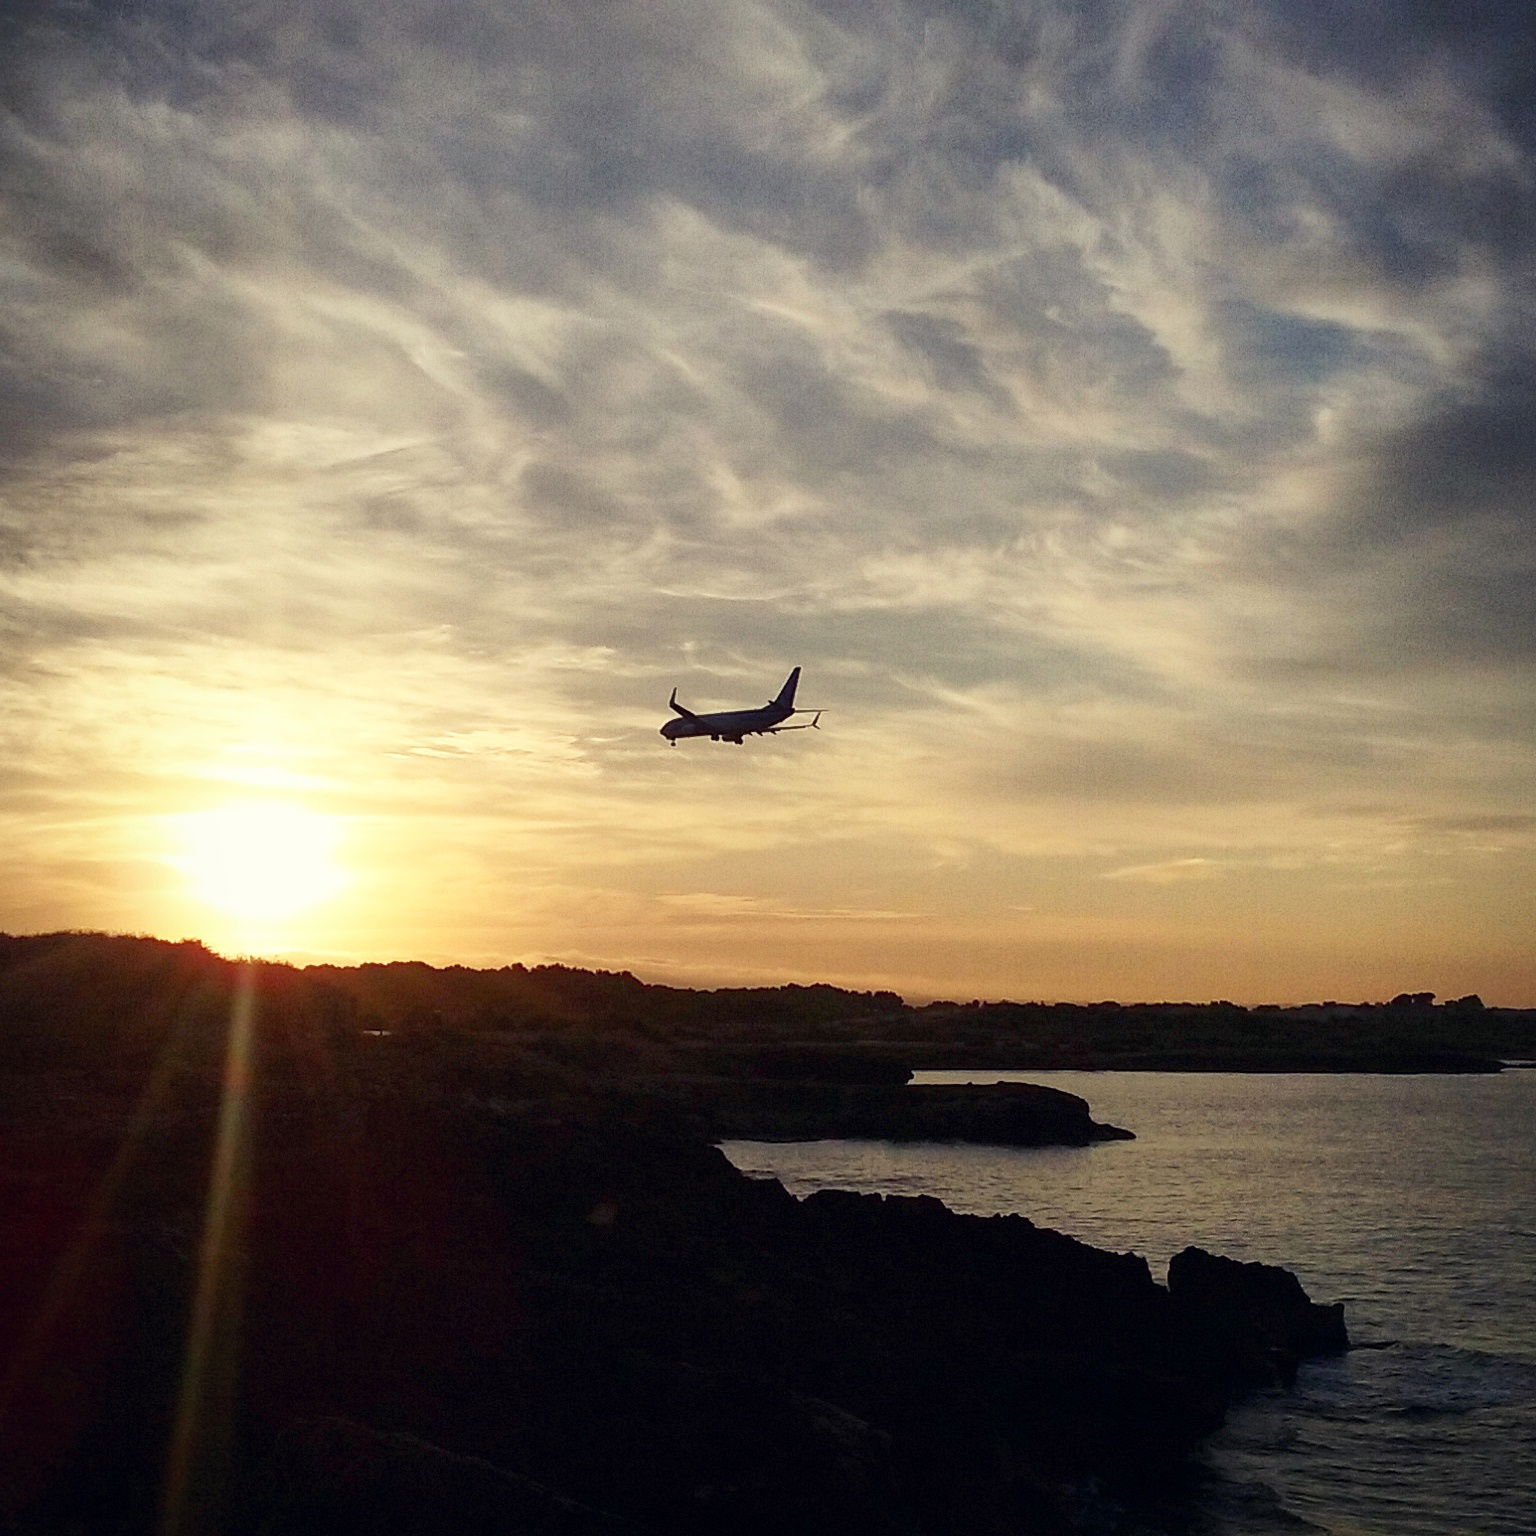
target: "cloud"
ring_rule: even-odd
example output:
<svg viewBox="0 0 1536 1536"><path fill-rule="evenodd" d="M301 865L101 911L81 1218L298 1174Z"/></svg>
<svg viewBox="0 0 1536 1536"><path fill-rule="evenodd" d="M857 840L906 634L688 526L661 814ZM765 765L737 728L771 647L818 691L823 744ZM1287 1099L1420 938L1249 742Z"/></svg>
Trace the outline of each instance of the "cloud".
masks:
<svg viewBox="0 0 1536 1536"><path fill-rule="evenodd" d="M819 818L894 865L1047 848L1083 873L1286 853L1320 862L1349 805L1377 804L1376 842L1415 819L1516 816L1531 792L1532 364L1527 345L1534 115L1520 84L1533 39L1504 6L1452 26L1425 10L1149 3L988 8L771 0L581 7L541 0L174 6L35 6L9 23L0 147L5 299L0 332L0 674L12 695L3 740L29 799L0 799L0 816L92 800L111 761L124 815L259 747L270 767L360 797L380 823L428 816L498 890L578 865L584 890L655 868L661 896L747 890L744 858L809 847L783 901L746 895L740 924L802 910L833 931L900 906L830 892ZM775 740L735 762L656 751L657 712L673 682L703 702L754 702L796 662L828 715L817 758ZM987 894L995 906L1036 905L1020 867ZM527 941L546 951L580 949L563 928Z"/></svg>
<svg viewBox="0 0 1536 1536"><path fill-rule="evenodd" d="M1145 865L1129 866L1104 873L1103 879L1151 883L1157 885L1212 880L1220 877L1222 870L1220 865L1204 857L1186 857Z"/></svg>
<svg viewBox="0 0 1536 1536"><path fill-rule="evenodd" d="M711 923L745 920L802 923L848 922L903 923L921 920L924 914L906 910L868 909L852 907L813 908L781 905L755 896L713 892L685 892L658 897L659 904L670 913L675 913L685 921Z"/></svg>

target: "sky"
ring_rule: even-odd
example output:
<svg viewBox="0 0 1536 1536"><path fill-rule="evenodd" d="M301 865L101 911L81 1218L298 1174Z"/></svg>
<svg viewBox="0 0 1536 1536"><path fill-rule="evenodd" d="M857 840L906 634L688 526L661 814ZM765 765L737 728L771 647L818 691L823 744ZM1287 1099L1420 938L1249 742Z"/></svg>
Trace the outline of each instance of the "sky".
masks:
<svg viewBox="0 0 1536 1536"><path fill-rule="evenodd" d="M303 960L570 963L693 986L825 981L928 998L1355 1000L1417 989L1536 1006L1536 272L1536 17L1526 5L1183 0L708 0L33 0L0 20L0 930L141 932ZM761 704L797 664L821 730L669 747L658 734L672 687L695 710Z"/></svg>

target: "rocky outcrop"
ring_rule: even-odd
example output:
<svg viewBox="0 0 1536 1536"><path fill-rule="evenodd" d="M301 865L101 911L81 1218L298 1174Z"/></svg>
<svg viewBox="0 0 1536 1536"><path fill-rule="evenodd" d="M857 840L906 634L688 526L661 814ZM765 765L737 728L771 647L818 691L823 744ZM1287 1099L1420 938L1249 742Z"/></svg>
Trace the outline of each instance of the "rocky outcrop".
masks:
<svg viewBox="0 0 1536 1536"><path fill-rule="evenodd" d="M228 1536L474 1532L662 1536L1056 1536L1074 1529L1084 1498L1165 1496L1182 1458L1281 1344L1296 1356L1331 1340L1284 1272L1182 1260L1173 1291L1156 1283L1140 1257L1102 1252L1017 1217L963 1217L932 1200L825 1192L797 1202L776 1182L751 1180L652 1102L643 1117L531 1099L515 1112L403 1074L389 1079L262 1076L252 1102L223 1315L220 1435L195 1479ZM36 1308L21 1320L23 1377L11 1377L11 1425L48 1406L49 1442L27 1485L0 1479L11 1530L30 1536L70 1529L148 1532L157 1526L165 1461L183 1385L182 1343L193 1296L217 1102L193 1095L149 1113L140 1099L122 1104L122 1138L81 1139L68 1104L6 1146L8 1175L24 1186L52 1168L21 1254L70 1248L44 1231L52 1212L89 1206L101 1244L34 1278L60 1330L89 1315L102 1334L66 1383L58 1373L65 1339ZM50 1286L62 1274L76 1289L64 1310Z"/></svg>
<svg viewBox="0 0 1536 1536"><path fill-rule="evenodd" d="M1062 1090L1031 1084L877 1086L808 1080L767 1080L673 1076L648 1082L645 1091L665 1103L688 1112L697 1130L711 1140L798 1141L828 1139L959 1142L1026 1147L1055 1145L1084 1146L1100 1141L1135 1139L1130 1131L1093 1121L1087 1101Z"/></svg>
<svg viewBox="0 0 1536 1536"><path fill-rule="evenodd" d="M1241 1262L1191 1246L1174 1255L1168 1267L1168 1289L1174 1303L1203 1337L1212 1342L1241 1377L1257 1382L1291 1383L1303 1358L1342 1353L1350 1348L1342 1304L1313 1304L1294 1274L1280 1267Z"/></svg>

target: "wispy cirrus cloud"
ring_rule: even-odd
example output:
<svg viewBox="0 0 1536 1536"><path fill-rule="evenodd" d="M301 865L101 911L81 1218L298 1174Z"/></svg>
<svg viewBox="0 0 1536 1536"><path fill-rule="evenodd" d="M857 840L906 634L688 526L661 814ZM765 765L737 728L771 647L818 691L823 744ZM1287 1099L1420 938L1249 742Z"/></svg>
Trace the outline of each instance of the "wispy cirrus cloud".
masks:
<svg viewBox="0 0 1536 1536"><path fill-rule="evenodd" d="M1104 873L1103 879L1145 882L1157 885L1195 880L1200 881L1219 879L1223 870L1217 862L1201 857L1186 857L1153 864L1128 866Z"/></svg>
<svg viewBox="0 0 1536 1536"><path fill-rule="evenodd" d="M1103 872L1251 864L1427 859L1404 824L1519 816L1532 791L1530 333L1533 116L1523 91L1533 30L1504 6L1479 7L1475 25L1346 5L1322 24L1292 4L1052 5L1010 10L796 3L434 5L270 2L256 9L37 5L8 22L0 148L5 301L0 341L0 667L17 816L37 871L54 867L47 827L83 804L130 819L254 752L354 809L375 840L378 902L418 910L388 859L436 838L459 850L430 904L478 924L465 952L495 951L493 909L554 878L607 890L618 870L660 898L741 889L764 869L832 934L864 912L926 913L935 851L991 871L968 896L979 935L997 911L1149 885ZM654 716L673 681L706 703L749 702L799 661L830 730L726 759L658 751ZM509 951L594 951L564 906L537 932L506 918ZM1456 875L1491 902L1485 851ZM642 942L602 904L615 950Z"/></svg>

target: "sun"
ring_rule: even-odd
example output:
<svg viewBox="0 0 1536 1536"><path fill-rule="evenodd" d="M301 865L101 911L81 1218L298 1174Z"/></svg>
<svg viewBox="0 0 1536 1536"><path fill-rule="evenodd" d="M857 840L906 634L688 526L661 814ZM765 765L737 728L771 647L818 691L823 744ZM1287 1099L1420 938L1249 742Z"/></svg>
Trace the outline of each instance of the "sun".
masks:
<svg viewBox="0 0 1536 1536"><path fill-rule="evenodd" d="M334 857L342 834L338 818L286 801L251 800L172 817L179 849L168 861L186 877L194 895L207 906L229 916L253 922L285 918L331 899L347 884L347 876Z"/></svg>

